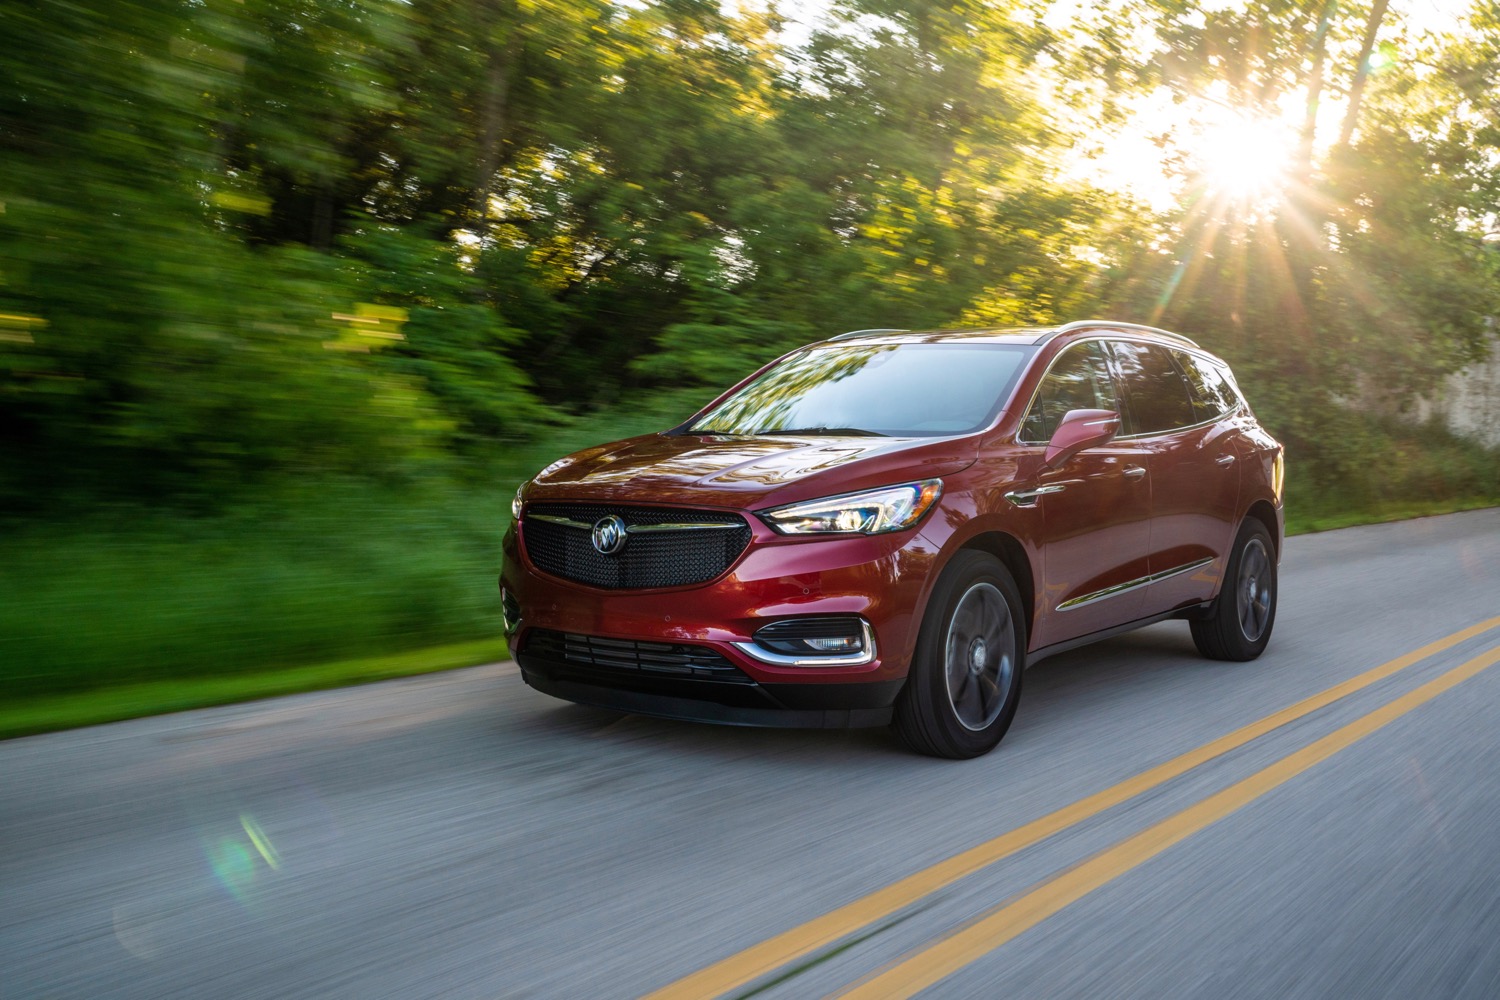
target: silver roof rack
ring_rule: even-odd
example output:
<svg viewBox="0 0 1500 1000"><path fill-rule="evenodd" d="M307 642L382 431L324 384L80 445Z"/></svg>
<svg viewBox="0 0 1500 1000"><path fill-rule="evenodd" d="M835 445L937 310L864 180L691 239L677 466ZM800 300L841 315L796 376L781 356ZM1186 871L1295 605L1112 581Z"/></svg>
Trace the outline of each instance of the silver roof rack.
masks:
<svg viewBox="0 0 1500 1000"><path fill-rule="evenodd" d="M867 329L851 331L828 338L829 341L840 341L862 336L896 333L905 333L910 331L903 329L889 329L882 328L878 329Z"/></svg>
<svg viewBox="0 0 1500 1000"><path fill-rule="evenodd" d="M1200 345L1186 336L1146 325L1106 320L1085 320L1070 322L1057 327L1038 342L1043 343L1060 335L1082 329L1101 328L1150 333L1168 339L1184 343L1192 347L1201 349Z"/></svg>

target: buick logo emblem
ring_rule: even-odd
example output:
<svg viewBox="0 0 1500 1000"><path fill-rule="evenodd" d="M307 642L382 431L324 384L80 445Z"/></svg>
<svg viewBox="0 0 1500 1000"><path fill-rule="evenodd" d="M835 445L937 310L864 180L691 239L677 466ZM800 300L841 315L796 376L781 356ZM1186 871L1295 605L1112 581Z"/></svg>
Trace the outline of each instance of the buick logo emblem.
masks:
<svg viewBox="0 0 1500 1000"><path fill-rule="evenodd" d="M627 536L627 528L623 519L616 515L609 515L598 520L594 525L591 532L592 544L600 554L612 555L623 549Z"/></svg>

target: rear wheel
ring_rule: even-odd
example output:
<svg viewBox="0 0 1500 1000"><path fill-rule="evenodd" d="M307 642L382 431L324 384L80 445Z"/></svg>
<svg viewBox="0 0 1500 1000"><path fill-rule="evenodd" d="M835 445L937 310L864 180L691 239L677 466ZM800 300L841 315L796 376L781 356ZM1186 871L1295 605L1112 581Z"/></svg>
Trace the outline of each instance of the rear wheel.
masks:
<svg viewBox="0 0 1500 1000"><path fill-rule="evenodd" d="M939 580L920 631L911 672L896 707L894 727L910 748L932 756L960 759L983 755L998 743L1010 725L1019 700L1026 645L1026 629L1019 592L1007 568L992 556L978 552L963 552L954 557Z"/></svg>
<svg viewBox="0 0 1500 1000"><path fill-rule="evenodd" d="M1266 647L1274 624L1277 598L1277 568L1270 536L1264 524L1249 518L1241 527L1232 551L1221 591L1205 618L1189 622L1194 642L1202 656L1217 660L1246 661L1257 658Z"/></svg>

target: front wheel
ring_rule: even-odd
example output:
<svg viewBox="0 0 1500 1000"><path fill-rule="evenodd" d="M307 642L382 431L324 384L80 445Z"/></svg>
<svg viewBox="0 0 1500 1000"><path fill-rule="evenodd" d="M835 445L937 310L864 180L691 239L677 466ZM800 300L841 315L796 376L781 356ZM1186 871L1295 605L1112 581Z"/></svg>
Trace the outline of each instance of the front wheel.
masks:
<svg viewBox="0 0 1500 1000"><path fill-rule="evenodd" d="M981 552L963 552L954 557L940 578L921 626L913 665L906 685L898 701L893 724L904 742L915 751L933 756L958 759L980 756L996 746L1012 722L1019 699L1026 646L1026 626L1019 592L1009 571L998 559Z"/></svg>
<svg viewBox="0 0 1500 1000"><path fill-rule="evenodd" d="M1189 622L1193 638L1200 653L1213 660L1246 661L1257 658L1267 646L1275 620L1277 597L1277 568L1270 536L1264 525L1249 518L1241 527L1230 556L1223 585L1206 618Z"/></svg>

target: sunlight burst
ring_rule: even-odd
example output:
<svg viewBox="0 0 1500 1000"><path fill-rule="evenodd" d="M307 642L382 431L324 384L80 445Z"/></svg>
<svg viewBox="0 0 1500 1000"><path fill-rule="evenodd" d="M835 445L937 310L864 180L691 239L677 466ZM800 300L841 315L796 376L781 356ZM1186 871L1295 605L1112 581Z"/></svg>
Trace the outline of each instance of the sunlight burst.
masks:
<svg viewBox="0 0 1500 1000"><path fill-rule="evenodd" d="M1198 168L1209 191L1223 198L1241 202L1258 202L1278 195L1286 186L1296 144L1296 132L1284 121L1235 117L1208 127L1194 145Z"/></svg>

